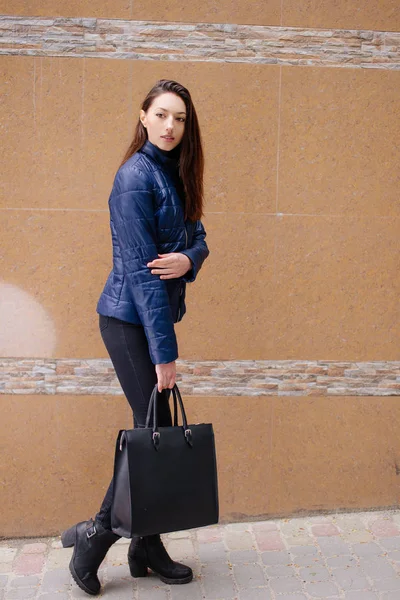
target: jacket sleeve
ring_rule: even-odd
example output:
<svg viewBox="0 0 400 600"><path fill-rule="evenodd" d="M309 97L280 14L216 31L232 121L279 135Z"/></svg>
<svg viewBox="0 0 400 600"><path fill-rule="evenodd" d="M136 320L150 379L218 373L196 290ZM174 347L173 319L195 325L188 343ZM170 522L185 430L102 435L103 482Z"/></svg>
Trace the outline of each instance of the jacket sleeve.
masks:
<svg viewBox="0 0 400 600"><path fill-rule="evenodd" d="M197 220L195 224L193 235L193 239L191 247L180 252L188 256L192 264L192 268L181 278L188 283L195 281L198 273L204 261L208 256L210 251L205 240L206 232L202 223L201 220Z"/></svg>
<svg viewBox="0 0 400 600"><path fill-rule="evenodd" d="M131 169L117 172L109 201L110 212L121 253L124 275L148 341L150 356L153 364L170 363L178 358L178 349L170 303L165 281L158 275L151 274L151 270L146 263L158 258L153 187L151 180L143 173L134 167L129 167Z"/></svg>

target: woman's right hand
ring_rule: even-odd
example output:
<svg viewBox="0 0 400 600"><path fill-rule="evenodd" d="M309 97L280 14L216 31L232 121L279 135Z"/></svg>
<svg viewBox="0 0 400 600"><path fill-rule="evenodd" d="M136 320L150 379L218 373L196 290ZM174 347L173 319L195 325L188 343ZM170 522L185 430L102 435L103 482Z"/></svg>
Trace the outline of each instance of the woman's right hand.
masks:
<svg viewBox="0 0 400 600"><path fill-rule="evenodd" d="M155 365L158 381L158 391L160 392L164 389L173 388L175 384L176 380L176 363L175 361L163 364L157 364Z"/></svg>

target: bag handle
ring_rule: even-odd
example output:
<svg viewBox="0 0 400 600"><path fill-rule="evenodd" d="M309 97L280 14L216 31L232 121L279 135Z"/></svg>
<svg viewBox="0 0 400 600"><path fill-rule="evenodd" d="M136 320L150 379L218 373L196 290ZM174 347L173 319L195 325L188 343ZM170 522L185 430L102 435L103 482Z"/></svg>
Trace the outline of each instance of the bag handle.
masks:
<svg viewBox="0 0 400 600"><path fill-rule="evenodd" d="M153 409L153 443L156 449L158 448L160 438L160 434L158 430L158 421L157 400L160 393L158 390L158 384L156 384L152 392L149 403L145 426L146 428L150 428L151 413ZM181 412L183 425L182 426L186 442L192 447L192 432L188 427L186 413L180 392L176 384L175 384L172 390L174 401L174 426L177 426L178 421L177 414L177 405L179 402L179 407Z"/></svg>
<svg viewBox="0 0 400 600"><path fill-rule="evenodd" d="M175 427L178 426L178 414L177 401L176 394L173 393L173 413L174 417L173 424ZM168 401L169 399L170 393L172 390L168 388L167 391L169 392L168 397Z"/></svg>
<svg viewBox="0 0 400 600"><path fill-rule="evenodd" d="M173 426L178 426L178 422L177 401L176 394L173 394L173 413L174 415ZM168 392L170 393L172 390L168 388ZM170 394L168 394L168 399L169 401L169 396Z"/></svg>
<svg viewBox="0 0 400 600"><path fill-rule="evenodd" d="M149 403L146 419L145 426L146 428L150 427L151 414L154 404L156 404L155 410L153 412L153 429L158 430L158 422L157 403L158 393L159 395L157 384L156 384L152 392ZM187 429L187 419L185 410L180 392L176 384L171 390L173 394L174 410L174 426L178 426L177 403L177 397L178 399L181 411L183 424L184 428Z"/></svg>

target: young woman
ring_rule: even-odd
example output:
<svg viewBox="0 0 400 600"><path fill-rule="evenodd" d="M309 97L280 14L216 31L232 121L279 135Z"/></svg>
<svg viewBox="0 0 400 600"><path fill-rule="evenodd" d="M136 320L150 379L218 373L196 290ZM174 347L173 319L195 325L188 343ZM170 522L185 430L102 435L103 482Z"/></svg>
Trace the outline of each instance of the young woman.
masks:
<svg viewBox="0 0 400 600"><path fill-rule="evenodd" d="M194 281L209 252L205 239L206 233L201 220L203 213L203 153L198 119L189 91L177 82L163 79L156 83L144 100L132 142L116 174L109 200L111 233L113 249L113 267L97 305L100 331L120 383L133 412L135 427L144 427L151 393L156 384L160 393L159 406L160 425L172 425L169 403L170 390L175 386L178 351L174 323L181 321L186 311L185 300L186 283ZM113 493L112 480L95 520L81 522L62 533L63 547L75 546L69 569L79 587L89 594L96 595L101 591L97 571L109 548L119 537L111 531L110 511ZM146 576L148 566L165 582L171 584L189 583L193 576L191 568L173 561L168 555L159 535L133 538L128 551L128 560L132 577Z"/></svg>

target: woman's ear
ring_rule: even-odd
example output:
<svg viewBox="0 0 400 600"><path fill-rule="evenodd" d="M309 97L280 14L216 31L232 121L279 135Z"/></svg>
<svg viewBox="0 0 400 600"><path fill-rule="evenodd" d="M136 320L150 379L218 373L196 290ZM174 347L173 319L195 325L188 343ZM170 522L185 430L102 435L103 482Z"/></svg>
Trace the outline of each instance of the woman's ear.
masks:
<svg viewBox="0 0 400 600"><path fill-rule="evenodd" d="M139 117L142 124L146 129L146 115L145 111L141 110L140 109L140 113Z"/></svg>

